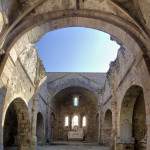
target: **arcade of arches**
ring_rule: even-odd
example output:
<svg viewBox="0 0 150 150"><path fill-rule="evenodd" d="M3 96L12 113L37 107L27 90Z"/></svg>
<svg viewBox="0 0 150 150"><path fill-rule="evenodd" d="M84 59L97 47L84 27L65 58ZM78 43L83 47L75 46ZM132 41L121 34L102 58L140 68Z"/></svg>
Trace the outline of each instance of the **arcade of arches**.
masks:
<svg viewBox="0 0 150 150"><path fill-rule="evenodd" d="M82 147L89 143L97 143L96 149L103 149L100 145L104 145L104 149L123 150L150 150L150 144L150 75L150 2L147 0L112 0L27 0L2 0L0 3L0 150L11 150L15 149L22 150L34 150L39 149L38 145L44 145L49 144L49 149L53 148L52 144L59 141L64 143L77 141L82 143ZM37 55L37 51L34 45L45 33L56 29L73 26L78 26L91 28L103 31L111 35L111 40L116 41L120 46L116 60L111 63L108 73L47 73L44 68L42 63Z"/></svg>

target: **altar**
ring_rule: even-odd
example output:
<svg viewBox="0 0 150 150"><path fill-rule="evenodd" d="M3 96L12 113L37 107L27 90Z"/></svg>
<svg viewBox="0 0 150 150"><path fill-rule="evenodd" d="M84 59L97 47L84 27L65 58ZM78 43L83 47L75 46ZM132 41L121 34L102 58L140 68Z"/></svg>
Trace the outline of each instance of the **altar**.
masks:
<svg viewBox="0 0 150 150"><path fill-rule="evenodd" d="M77 128L73 130L68 132L68 140L83 140L84 138L84 132L82 128Z"/></svg>

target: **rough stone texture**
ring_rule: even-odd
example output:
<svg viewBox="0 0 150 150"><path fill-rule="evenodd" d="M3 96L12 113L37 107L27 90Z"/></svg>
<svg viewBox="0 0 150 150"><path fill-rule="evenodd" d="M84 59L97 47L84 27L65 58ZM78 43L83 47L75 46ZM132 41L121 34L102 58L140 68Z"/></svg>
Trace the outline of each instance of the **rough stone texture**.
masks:
<svg viewBox="0 0 150 150"><path fill-rule="evenodd" d="M37 58L38 58L35 52L35 48L34 50L33 48L29 50L25 49L24 51L25 51L24 55L19 55L19 57L16 55L10 55L3 72L1 76L1 99L5 97L5 101L1 102L2 111L1 124L3 127L5 119L6 115L5 115L8 109L13 101L18 98L22 100L28 107L28 112L25 117L29 117L30 122L36 122L36 118L33 114L33 107L34 103L32 98L34 93L36 94L35 91L35 82L36 78L35 75L36 73L35 68L39 68L41 66L36 67L37 63ZM31 134L32 132L31 133L32 127L29 132L24 125L21 125L20 129L24 129L27 133ZM39 78L43 78L43 72L38 69L38 74ZM44 110L43 113L46 113L45 103L43 104L43 101L39 101L43 107ZM0 138L1 144L3 141L3 129L1 129L1 134ZM17 111L17 115L21 115L22 113L21 111ZM34 111L36 112L40 111L37 107ZM29 146L30 141L29 141L24 144ZM47 91L43 92L42 92L43 97L46 98L44 94ZM27 137L32 138L32 135L30 135L25 137L26 139ZM40 94L40 87L39 85L38 93ZM29 64L31 65L32 63L33 68L28 66ZM24 123L24 119L20 119L22 123L23 121ZM26 60L23 60L25 56ZM43 88L41 89L44 89L44 85L43 83ZM38 60L40 65L41 62ZM29 148L30 147L26 148L29 149ZM19 51L19 46L18 49Z"/></svg>
<svg viewBox="0 0 150 150"><path fill-rule="evenodd" d="M37 150L50 150L48 149L57 150L109 150L109 148L107 147L105 147L97 145L91 144L92 145L80 144L71 144L69 145L65 145L67 146L62 145L50 146L40 147L39 146Z"/></svg>
<svg viewBox="0 0 150 150"><path fill-rule="evenodd" d="M99 90L103 88L106 77L106 74L104 73L47 73L48 78L47 79L48 85L48 89L52 96L56 95L57 93L66 88L75 86L80 87L82 87L94 92L95 94L99 92Z"/></svg>
<svg viewBox="0 0 150 150"><path fill-rule="evenodd" d="M109 109L112 113L112 130L109 142L112 148L119 150L133 149L140 143L141 150L149 150L150 144L150 121L149 117L150 111L149 105L150 89L150 82L149 77L150 67L150 10L149 12L150 2L147 0L117 0L48 0L4 0L0 2L0 60L0 149L3 149L3 128L7 111L15 99L18 98L25 104L28 111L28 117L31 124L29 143L23 141L25 140L20 140L19 148L23 150L36 148L36 125L37 115L39 112L43 115L44 133L45 141L51 141L51 128L55 119L51 117L54 110L54 106L52 102L54 96L63 89L72 86L80 86L87 89L95 94L98 100L99 116L99 133L98 137L100 143L105 143L105 124L106 113ZM65 75L62 79L62 73L55 82L52 75L48 75L48 81L43 67L39 59L37 64L37 55L35 50L32 46L42 35L49 31L70 26L79 26L88 27L104 31L111 35L111 39L117 41L121 47L118 53L117 59L111 63L110 68L103 83L105 74L99 77L97 74L83 74L71 74ZM139 92L144 94L140 105L137 100ZM147 130L139 130L141 133L135 131L142 126ZM17 111L18 118L23 118L22 113ZM137 120L137 114L143 115ZM140 112L137 109L142 105ZM24 127L19 122L22 130ZM139 121L135 124L135 120ZM24 122L24 119L19 120ZM28 147L30 142L30 148Z"/></svg>
<svg viewBox="0 0 150 150"><path fill-rule="evenodd" d="M78 115L79 119L79 128L82 128L82 119L85 115L87 119L87 126L85 127L84 128L85 141L92 142L97 142L98 138L98 122L99 118L97 118L98 108L97 106L98 102L94 94L87 90L83 88L79 87L72 87L65 89L57 94L54 98L55 108L54 115L55 113L56 118L54 132L54 140L67 140L68 132L72 130L72 119L74 115ZM76 106L78 107L73 106L73 96L74 96L77 95L79 96L79 106ZM67 115L69 118L69 127L65 127L64 124L64 120Z"/></svg>

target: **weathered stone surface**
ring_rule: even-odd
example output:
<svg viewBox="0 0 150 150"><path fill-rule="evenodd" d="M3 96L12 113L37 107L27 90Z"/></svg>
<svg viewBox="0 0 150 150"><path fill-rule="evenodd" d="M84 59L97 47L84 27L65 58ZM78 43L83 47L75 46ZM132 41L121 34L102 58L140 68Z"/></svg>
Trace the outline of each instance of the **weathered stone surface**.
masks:
<svg viewBox="0 0 150 150"><path fill-rule="evenodd" d="M85 88L96 95L97 101L98 125L99 130L98 134L99 142L104 144L109 143L111 147L117 150L134 149L140 146L141 150L149 150L150 144L150 110L149 106L150 88L150 78L149 74L150 70L150 22L150 12L149 10L150 4L148 0L118 0L46 0L4 0L0 2L0 79L0 149L3 149L4 142L3 137L4 132L3 128L7 117L7 112L15 100L19 97L24 105L21 110L18 102L15 109L17 113L19 129L22 131L23 135L19 132L20 142L18 146L21 150L28 149L36 149L36 137L37 114L42 113L44 128L43 143L51 141L52 129L55 118L53 113L55 109L54 101L54 96L66 88L73 86ZM38 58L33 44L45 33L56 29L71 26L81 26L101 30L110 34L112 40L116 40L120 47L117 58L114 62L111 62L110 68L107 74L69 73L64 73L46 74L41 62ZM108 119L112 121L112 128L105 128L106 118L108 109L113 115ZM23 110L27 110L28 122L25 117ZM142 98L139 94L144 93ZM30 130L27 128L30 123ZM94 126L89 130L93 131ZM139 127L142 125L145 129ZM28 138L26 133L29 132ZM109 134L102 134L107 132ZM140 99L141 104L138 101Z"/></svg>

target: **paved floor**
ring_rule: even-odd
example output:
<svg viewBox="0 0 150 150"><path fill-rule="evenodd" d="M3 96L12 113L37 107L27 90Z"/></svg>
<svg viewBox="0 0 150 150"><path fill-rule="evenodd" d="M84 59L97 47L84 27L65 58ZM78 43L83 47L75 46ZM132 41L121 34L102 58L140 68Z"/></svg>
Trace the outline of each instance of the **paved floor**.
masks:
<svg viewBox="0 0 150 150"><path fill-rule="evenodd" d="M39 146L38 145L37 150L111 150L107 147L102 146L92 143L56 143L52 145L43 146ZM11 148L13 147L6 149L7 150L17 150L17 148Z"/></svg>
<svg viewBox="0 0 150 150"><path fill-rule="evenodd" d="M62 143L57 144L59 143L49 146L41 146L41 147L39 146L37 150L110 150L108 147L100 146L96 144L92 144L88 143L90 144L84 143L69 143L65 144L65 143L60 144Z"/></svg>
<svg viewBox="0 0 150 150"><path fill-rule="evenodd" d="M38 149L36 150L108 150L110 149L102 146L78 146L80 145L76 146L75 145L73 146L69 145L65 146L59 146L61 145L57 146L50 146L38 147Z"/></svg>

